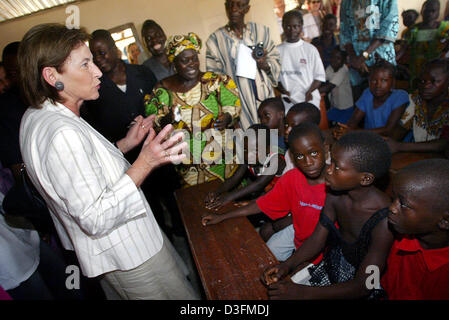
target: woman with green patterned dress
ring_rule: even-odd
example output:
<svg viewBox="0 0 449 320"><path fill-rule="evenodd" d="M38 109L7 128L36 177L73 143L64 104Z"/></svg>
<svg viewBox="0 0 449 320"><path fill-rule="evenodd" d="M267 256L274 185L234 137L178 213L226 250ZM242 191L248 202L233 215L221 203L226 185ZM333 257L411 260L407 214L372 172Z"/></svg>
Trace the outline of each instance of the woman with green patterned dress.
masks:
<svg viewBox="0 0 449 320"><path fill-rule="evenodd" d="M408 62L410 74L410 85L409 92L413 92L417 87L416 79L421 73L423 67L426 63L438 58L444 58L444 54L446 53L449 39L449 21L438 21L440 9L440 4L438 0L427 0L423 5L421 13L423 21L409 28L409 30L405 33L404 38L407 44L406 50L407 48L409 51L410 57Z"/></svg>
<svg viewBox="0 0 449 320"><path fill-rule="evenodd" d="M198 55L201 48L201 41L196 34L190 33L184 36L180 35L171 37L167 41L166 48L169 60L174 63L176 71L174 75L160 81L155 87L152 93L145 96L146 115L156 114L156 125L161 128L171 122L176 129L186 130L189 134L187 138L190 143L190 157L176 168L181 177L183 186L190 186L217 179L223 180L230 177L238 166L234 163L226 165L225 151L232 152L232 141L225 141L225 129L232 127L238 119L241 108L238 90L234 82L229 76L216 74L211 72L202 73L199 69L200 65Z"/></svg>

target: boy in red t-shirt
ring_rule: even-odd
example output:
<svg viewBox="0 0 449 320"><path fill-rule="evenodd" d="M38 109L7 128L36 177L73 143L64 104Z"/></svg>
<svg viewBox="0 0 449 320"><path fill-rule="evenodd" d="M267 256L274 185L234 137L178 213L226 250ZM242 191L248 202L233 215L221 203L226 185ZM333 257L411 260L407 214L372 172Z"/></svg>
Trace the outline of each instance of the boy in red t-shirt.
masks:
<svg viewBox="0 0 449 320"><path fill-rule="evenodd" d="M292 169L281 177L271 191L256 200L252 200L248 205L241 207L224 214L207 214L202 217L202 222L204 226L218 223L226 219L256 214L262 212L272 219L279 219L292 212L294 232L294 242L296 249L310 236L319 220L320 213L325 201L325 186L324 182L325 160L328 149L321 131L316 124L307 122L294 127L289 136L289 145L297 169Z"/></svg>
<svg viewBox="0 0 449 320"><path fill-rule="evenodd" d="M389 223L401 236L396 239L391 250L387 263L387 268L380 283L387 293L389 299L413 300L430 299L449 299L449 160L442 159L432 159L417 162L405 167L396 174L393 180L393 188L394 200L390 208Z"/></svg>

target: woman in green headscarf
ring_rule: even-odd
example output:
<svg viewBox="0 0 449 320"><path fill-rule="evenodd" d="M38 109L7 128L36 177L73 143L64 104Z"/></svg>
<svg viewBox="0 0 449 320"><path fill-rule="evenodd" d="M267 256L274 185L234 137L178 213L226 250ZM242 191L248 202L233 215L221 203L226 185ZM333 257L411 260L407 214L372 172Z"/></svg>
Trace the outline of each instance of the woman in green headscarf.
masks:
<svg viewBox="0 0 449 320"><path fill-rule="evenodd" d="M169 60L174 63L176 71L174 75L160 81L151 94L146 96L146 115L157 114L156 125L162 127L171 122L177 129L183 129L189 131L190 145L190 158L177 166L177 171L181 174L183 186L190 186L216 179L224 180L232 175L237 167L235 163L231 164L225 164L225 151L232 151L232 141L225 141L224 129L231 128L238 119L241 109L238 91L234 82L229 76L216 74L211 72L201 73L198 55L201 48L201 41L197 35L193 33L186 35L171 36L167 41L166 49Z"/></svg>

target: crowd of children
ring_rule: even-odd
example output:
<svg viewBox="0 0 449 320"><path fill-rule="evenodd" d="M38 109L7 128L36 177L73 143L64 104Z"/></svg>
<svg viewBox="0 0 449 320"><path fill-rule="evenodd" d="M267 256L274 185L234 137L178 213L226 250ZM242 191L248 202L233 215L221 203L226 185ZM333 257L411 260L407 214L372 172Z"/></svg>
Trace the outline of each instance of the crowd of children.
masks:
<svg viewBox="0 0 449 320"><path fill-rule="evenodd" d="M421 9L422 22L415 24L420 14L414 10L404 11L402 15L406 27L397 46L397 64L378 58L366 71L366 87L359 96L354 94L346 51L341 49L335 35L337 20L333 15L324 15L321 35L309 43L302 38L303 17L299 11L291 11L284 14L282 22L285 40L278 48L281 55L281 72L278 88L280 95L289 99L271 98L261 103L258 112L260 122L268 129L278 129L278 143L285 152L282 162L282 176L277 175L272 188L251 199L244 205L222 214L204 213L201 224L208 226L234 217L263 215L265 221L258 231L280 264L268 268L261 276L271 299L325 299L348 298L389 299L449 299L449 159L421 160L400 170L390 181L393 190L389 193L377 183L388 175L393 154L399 152L431 152L449 155L449 61L445 58L449 34L446 22L437 21L440 5L438 0L427 0ZM319 127L323 99L327 110L326 127ZM372 269L379 273L378 285L367 286ZM405 71L409 83L405 86L395 86ZM206 208L212 208L208 195ZM225 183L217 190L222 195Z"/></svg>

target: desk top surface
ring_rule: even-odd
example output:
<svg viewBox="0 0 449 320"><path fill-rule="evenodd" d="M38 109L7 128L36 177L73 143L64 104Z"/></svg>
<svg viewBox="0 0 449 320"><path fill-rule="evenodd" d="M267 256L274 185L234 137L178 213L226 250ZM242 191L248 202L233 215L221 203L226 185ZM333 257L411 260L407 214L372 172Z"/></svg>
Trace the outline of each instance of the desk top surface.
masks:
<svg viewBox="0 0 449 320"><path fill-rule="evenodd" d="M204 198L208 192L216 189L219 184L218 180L211 182L176 191L176 198L185 227L191 249L207 298L214 300L232 299L261 300L268 299L267 290L260 280L260 276L266 268L278 262L252 225L246 217L230 219L215 225L205 226L201 225L201 216L209 211L204 208ZM222 209L218 213L228 211L235 206L231 204Z"/></svg>
<svg viewBox="0 0 449 320"><path fill-rule="evenodd" d="M442 158L442 155L437 153L419 153L399 152L401 153L397 153L393 154L392 159L392 163L390 168L390 172L395 173L402 168L410 164L421 160L437 158Z"/></svg>

